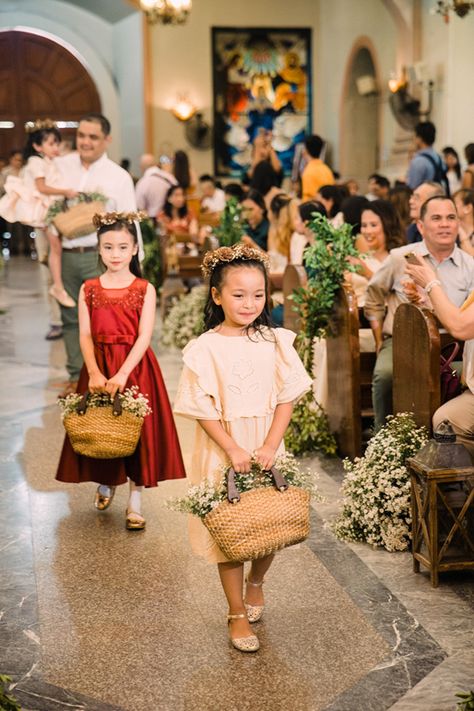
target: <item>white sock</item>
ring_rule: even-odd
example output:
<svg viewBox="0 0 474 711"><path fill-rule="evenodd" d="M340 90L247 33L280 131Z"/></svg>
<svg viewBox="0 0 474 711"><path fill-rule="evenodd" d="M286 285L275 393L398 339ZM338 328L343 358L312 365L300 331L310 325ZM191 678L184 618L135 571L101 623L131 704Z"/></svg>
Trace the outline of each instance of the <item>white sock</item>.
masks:
<svg viewBox="0 0 474 711"><path fill-rule="evenodd" d="M99 492L102 496L106 497L110 497L115 487L110 487L106 485L100 485L99 488Z"/></svg>
<svg viewBox="0 0 474 711"><path fill-rule="evenodd" d="M143 486L136 486L130 479L130 491L128 505L128 511L138 513L136 514L141 514L141 495Z"/></svg>

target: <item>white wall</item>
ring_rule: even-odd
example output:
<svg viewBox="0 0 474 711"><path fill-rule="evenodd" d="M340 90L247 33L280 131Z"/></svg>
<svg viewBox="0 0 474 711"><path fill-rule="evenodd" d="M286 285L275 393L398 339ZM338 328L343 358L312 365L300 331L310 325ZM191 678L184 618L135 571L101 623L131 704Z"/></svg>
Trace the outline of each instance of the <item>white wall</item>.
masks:
<svg viewBox="0 0 474 711"><path fill-rule="evenodd" d="M184 126L171 114L170 109L178 94L187 93L195 105L202 110L206 119L212 122L212 82L211 27L229 26L244 27L316 27L318 0L263 0L196 0L188 21L184 26L154 26L151 30L153 85L153 126L155 150L157 154L164 148L183 149L188 152L192 164L197 173L213 172L213 151L200 151L193 149L187 144L184 134ZM313 73L318 79L317 54L317 36L313 33ZM314 104L313 117L314 126L318 129L317 114L315 121Z"/></svg>
<svg viewBox="0 0 474 711"><path fill-rule="evenodd" d="M423 0L422 54L427 68L427 75L435 81L434 102L432 117L438 132L436 144L439 150L446 144L454 145L461 157L463 147L470 142L474 142L474 96L472 79L474 63L473 41L474 37L474 15L471 14L461 19L451 13L450 20L447 25L441 16L428 14L432 3L428 0Z"/></svg>

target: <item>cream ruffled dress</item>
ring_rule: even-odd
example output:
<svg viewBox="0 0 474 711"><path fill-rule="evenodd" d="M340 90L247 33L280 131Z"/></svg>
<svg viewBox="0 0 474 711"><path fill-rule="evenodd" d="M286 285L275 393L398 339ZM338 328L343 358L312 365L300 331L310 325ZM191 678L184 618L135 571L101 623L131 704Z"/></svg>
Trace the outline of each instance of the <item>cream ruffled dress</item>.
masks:
<svg viewBox="0 0 474 711"><path fill-rule="evenodd" d="M184 366L179 384L173 412L198 420L218 420L239 446L251 453L263 444L272 423L274 412L278 404L293 402L311 388L311 381L293 345L295 335L290 329L265 329L263 334L232 337L210 330L188 344L183 351ZM226 454L205 432L197 422L190 478L191 485L198 484L207 477L218 481L221 476L221 466L229 463ZM213 564L227 560L197 516L190 516L190 540L194 552ZM284 452L283 441L276 454Z"/></svg>

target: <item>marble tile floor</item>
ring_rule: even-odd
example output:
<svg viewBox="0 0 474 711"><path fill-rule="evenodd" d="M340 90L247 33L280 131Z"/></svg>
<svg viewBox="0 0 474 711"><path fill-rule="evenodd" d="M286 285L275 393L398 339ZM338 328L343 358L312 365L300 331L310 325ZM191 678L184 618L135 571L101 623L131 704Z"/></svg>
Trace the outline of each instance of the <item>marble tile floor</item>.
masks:
<svg viewBox="0 0 474 711"><path fill-rule="evenodd" d="M167 482L144 496L147 531L131 534L124 529L125 489L118 491L112 509L99 516L92 506L94 485L68 486L53 480L62 438L62 427L54 400L65 376L63 343L43 340L48 326L46 303L38 265L24 258L13 258L0 280L0 353L3 378L0 393L0 671L13 677L13 691L24 711L86 710L215 711L238 709L316 711L450 711L456 708L455 692L474 687L473 578L469 573L442 577L440 587L432 590L427 574L413 575L410 554L394 554L337 541L324 523L336 513L341 467L339 460L309 459L326 500L315 506L311 538L306 543L280 553L268 576L266 620L257 626L262 648L256 656L245 657L228 646L225 623L226 609L215 570L191 556L187 543L185 518L165 508L164 500L185 490L185 482ZM175 391L180 367L179 352L165 351L155 344L171 397ZM177 421L185 458L189 462L193 425L180 417Z"/></svg>

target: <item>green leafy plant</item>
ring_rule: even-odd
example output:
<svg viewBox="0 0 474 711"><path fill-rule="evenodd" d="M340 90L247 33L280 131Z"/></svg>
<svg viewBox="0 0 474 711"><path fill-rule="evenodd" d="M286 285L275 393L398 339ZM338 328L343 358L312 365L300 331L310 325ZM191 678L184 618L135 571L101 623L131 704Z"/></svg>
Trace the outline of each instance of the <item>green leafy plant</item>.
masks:
<svg viewBox="0 0 474 711"><path fill-rule="evenodd" d="M181 349L191 340L202 334L204 330L204 308L207 296L208 287L204 286L196 286L189 293L181 297L174 303L164 321L163 326L163 330L161 338L163 345L168 346L175 346Z"/></svg>
<svg viewBox="0 0 474 711"><path fill-rule="evenodd" d="M462 700L457 703L457 711L474 711L474 691L470 690L472 691L466 692L459 692L454 695Z"/></svg>
<svg viewBox="0 0 474 711"><path fill-rule="evenodd" d="M162 286L164 276L163 272L162 253L158 237L152 221L148 219L140 222L140 226L143 240L144 255L144 259L141 265L142 272L145 279L152 283L157 290Z"/></svg>
<svg viewBox="0 0 474 711"><path fill-rule="evenodd" d="M219 225L213 231L214 236L219 240L220 246L232 246L240 241L245 232L242 214L242 207L236 198L230 198L226 203L224 210L221 216Z"/></svg>
<svg viewBox="0 0 474 711"><path fill-rule="evenodd" d="M344 282L346 272L355 270L348 261L350 257L357 257L358 253L353 244L351 226L347 224L337 228L333 227L325 217L317 214L311 222L310 227L315 236L314 243L305 250L304 257L305 266L308 273L308 281L306 287L301 287L295 290L292 296L292 300L301 319L301 330L296 343L296 347L308 373L312 376L314 364L314 338L329 336L329 324L336 295ZM323 409L315 400L312 393L308 393L294 408L293 416L285 437L285 442L290 451L296 454L302 454L317 450L329 455L336 454L336 441L329 428L329 422Z"/></svg>
<svg viewBox="0 0 474 711"><path fill-rule="evenodd" d="M414 456L427 441L428 434L425 428L417 428L412 413L401 413L387 418L387 424L370 440L364 457L356 459L352 462L346 459L343 463L346 474L340 491L343 495L342 510L332 527L337 537L344 540L366 542L372 545L384 547L389 551L405 551L411 538L410 479L406 463L408 458Z"/></svg>
<svg viewBox="0 0 474 711"><path fill-rule="evenodd" d="M1 711L21 711L21 708L17 701L14 697L7 693L8 689L8 685L13 681L9 676L0 674L0 707Z"/></svg>
<svg viewBox="0 0 474 711"><path fill-rule="evenodd" d="M91 193L80 192L76 197L68 199L59 199L52 203L47 212L45 219L46 224L51 224L56 216L68 209L80 203L97 201L105 203L107 202L107 197L98 192L89 192Z"/></svg>
<svg viewBox="0 0 474 711"><path fill-rule="evenodd" d="M220 471L221 476L217 482L212 479L205 479L198 485L190 487L185 497L169 499L166 504L170 509L203 517L224 501L227 495L227 489L226 480L229 466L223 466ZM316 499L321 500L316 483L316 476L308 469L301 469L295 459L291 454L286 453L276 458L275 466L284 477L289 485L304 489L310 492ZM237 490L241 493L262 487L270 487L274 485L273 478L269 472L263 470L257 462L253 459L249 473L235 473L235 482Z"/></svg>

